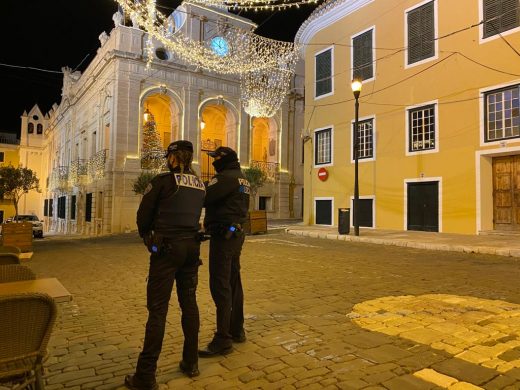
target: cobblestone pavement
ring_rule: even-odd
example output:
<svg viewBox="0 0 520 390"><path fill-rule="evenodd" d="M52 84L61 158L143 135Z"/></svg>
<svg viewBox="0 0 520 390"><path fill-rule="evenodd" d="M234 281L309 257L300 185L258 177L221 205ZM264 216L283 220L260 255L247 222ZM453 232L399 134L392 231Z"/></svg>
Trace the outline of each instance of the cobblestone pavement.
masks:
<svg viewBox="0 0 520 390"><path fill-rule="evenodd" d="M227 356L200 360L201 375L193 379L185 378L178 370L182 342L176 298L172 297L164 346L159 365L158 379L162 389L396 389L520 389L520 271L518 258L436 251L340 241L323 240L280 233L247 237L242 260L243 284L245 288L247 343L235 345L235 352ZM120 389L125 374L132 374L142 342L146 317L145 298L145 281L147 270L147 252L136 235L129 234L98 239L41 241L35 242L35 254L28 264L40 277L57 277L74 296L72 303L60 304L58 321L51 340L50 357L46 363L47 390L64 389ZM207 242L203 249L198 298L201 315L201 346L210 341L214 327L215 310L208 291Z"/></svg>

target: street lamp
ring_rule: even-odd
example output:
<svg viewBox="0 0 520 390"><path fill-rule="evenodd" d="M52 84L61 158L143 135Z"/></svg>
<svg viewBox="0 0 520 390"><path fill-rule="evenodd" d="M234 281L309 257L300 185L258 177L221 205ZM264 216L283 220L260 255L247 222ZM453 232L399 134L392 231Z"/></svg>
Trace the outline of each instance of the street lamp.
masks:
<svg viewBox="0 0 520 390"><path fill-rule="evenodd" d="M147 106L143 116L144 118L145 123L149 121L150 119L151 113L148 108L148 106Z"/></svg>
<svg viewBox="0 0 520 390"><path fill-rule="evenodd" d="M359 141L359 126L358 122L359 114L359 98L361 91L362 87L362 83L360 79L353 79L351 86L355 99L355 113L354 132L353 136L354 138L353 149L355 166L354 185L354 195L353 212L353 216L354 232L355 236L359 236L359 227L358 208L359 194L358 171Z"/></svg>

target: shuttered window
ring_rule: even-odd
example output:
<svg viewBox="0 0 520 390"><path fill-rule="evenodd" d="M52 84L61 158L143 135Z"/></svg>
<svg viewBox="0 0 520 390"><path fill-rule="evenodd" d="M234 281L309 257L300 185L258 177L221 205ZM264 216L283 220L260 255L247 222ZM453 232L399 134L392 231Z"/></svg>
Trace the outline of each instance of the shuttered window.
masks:
<svg viewBox="0 0 520 390"><path fill-rule="evenodd" d="M353 79L366 80L373 78L373 29L353 38Z"/></svg>
<svg viewBox="0 0 520 390"><path fill-rule="evenodd" d="M412 64L434 56L435 54L435 38L434 1L432 1L408 12L407 16L408 34L408 64Z"/></svg>
<svg viewBox="0 0 520 390"><path fill-rule="evenodd" d="M332 48L331 48L316 55L315 60L315 78L316 82L315 89L315 96L317 97L328 94L332 92Z"/></svg>
<svg viewBox="0 0 520 390"><path fill-rule="evenodd" d="M484 24L484 38L486 38L507 31L516 27L520 26L520 0L483 0Z"/></svg>
<svg viewBox="0 0 520 390"><path fill-rule="evenodd" d="M92 216L92 193L87 193L86 195L85 214L85 221L87 222L91 222Z"/></svg>

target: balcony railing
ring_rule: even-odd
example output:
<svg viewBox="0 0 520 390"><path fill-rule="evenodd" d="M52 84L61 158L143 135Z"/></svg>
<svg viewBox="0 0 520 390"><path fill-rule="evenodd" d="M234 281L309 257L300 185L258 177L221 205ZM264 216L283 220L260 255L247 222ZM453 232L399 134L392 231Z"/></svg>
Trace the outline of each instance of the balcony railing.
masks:
<svg viewBox="0 0 520 390"><path fill-rule="evenodd" d="M104 178L105 173L105 167L106 163L107 149L102 149L90 158L87 163L87 175L89 182Z"/></svg>
<svg viewBox="0 0 520 390"><path fill-rule="evenodd" d="M261 161L253 160L251 162L251 167L259 168L261 170L266 174L268 182L269 181L275 181L276 177L276 175L279 171L279 163Z"/></svg>
<svg viewBox="0 0 520 390"><path fill-rule="evenodd" d="M77 186L84 183L86 180L88 168L87 167L87 159L78 159L71 162L69 173L69 184L72 186Z"/></svg>

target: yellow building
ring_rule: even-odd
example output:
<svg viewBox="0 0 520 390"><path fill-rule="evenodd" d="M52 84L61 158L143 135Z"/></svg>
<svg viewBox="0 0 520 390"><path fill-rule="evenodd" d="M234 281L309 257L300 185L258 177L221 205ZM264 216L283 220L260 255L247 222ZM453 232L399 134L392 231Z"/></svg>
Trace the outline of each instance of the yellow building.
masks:
<svg viewBox="0 0 520 390"><path fill-rule="evenodd" d="M19 155L19 146L18 141L16 138L16 134L12 134L0 133L0 166L6 166L11 165L15 167L19 165L20 160ZM15 214L15 209L11 199L0 200L0 223L3 223L6 218L13 217Z"/></svg>
<svg viewBox="0 0 520 390"><path fill-rule="evenodd" d="M361 226L384 229L419 230L473 234L494 230L520 230L520 2L516 0L329 0L314 11L297 32L296 43L302 43L305 61L306 119L302 136L305 141L305 176L304 223L334 226L338 224L338 208L352 208L354 192L354 154L353 150L355 103L350 80L363 79L359 105L358 139L359 189L358 219Z"/></svg>

